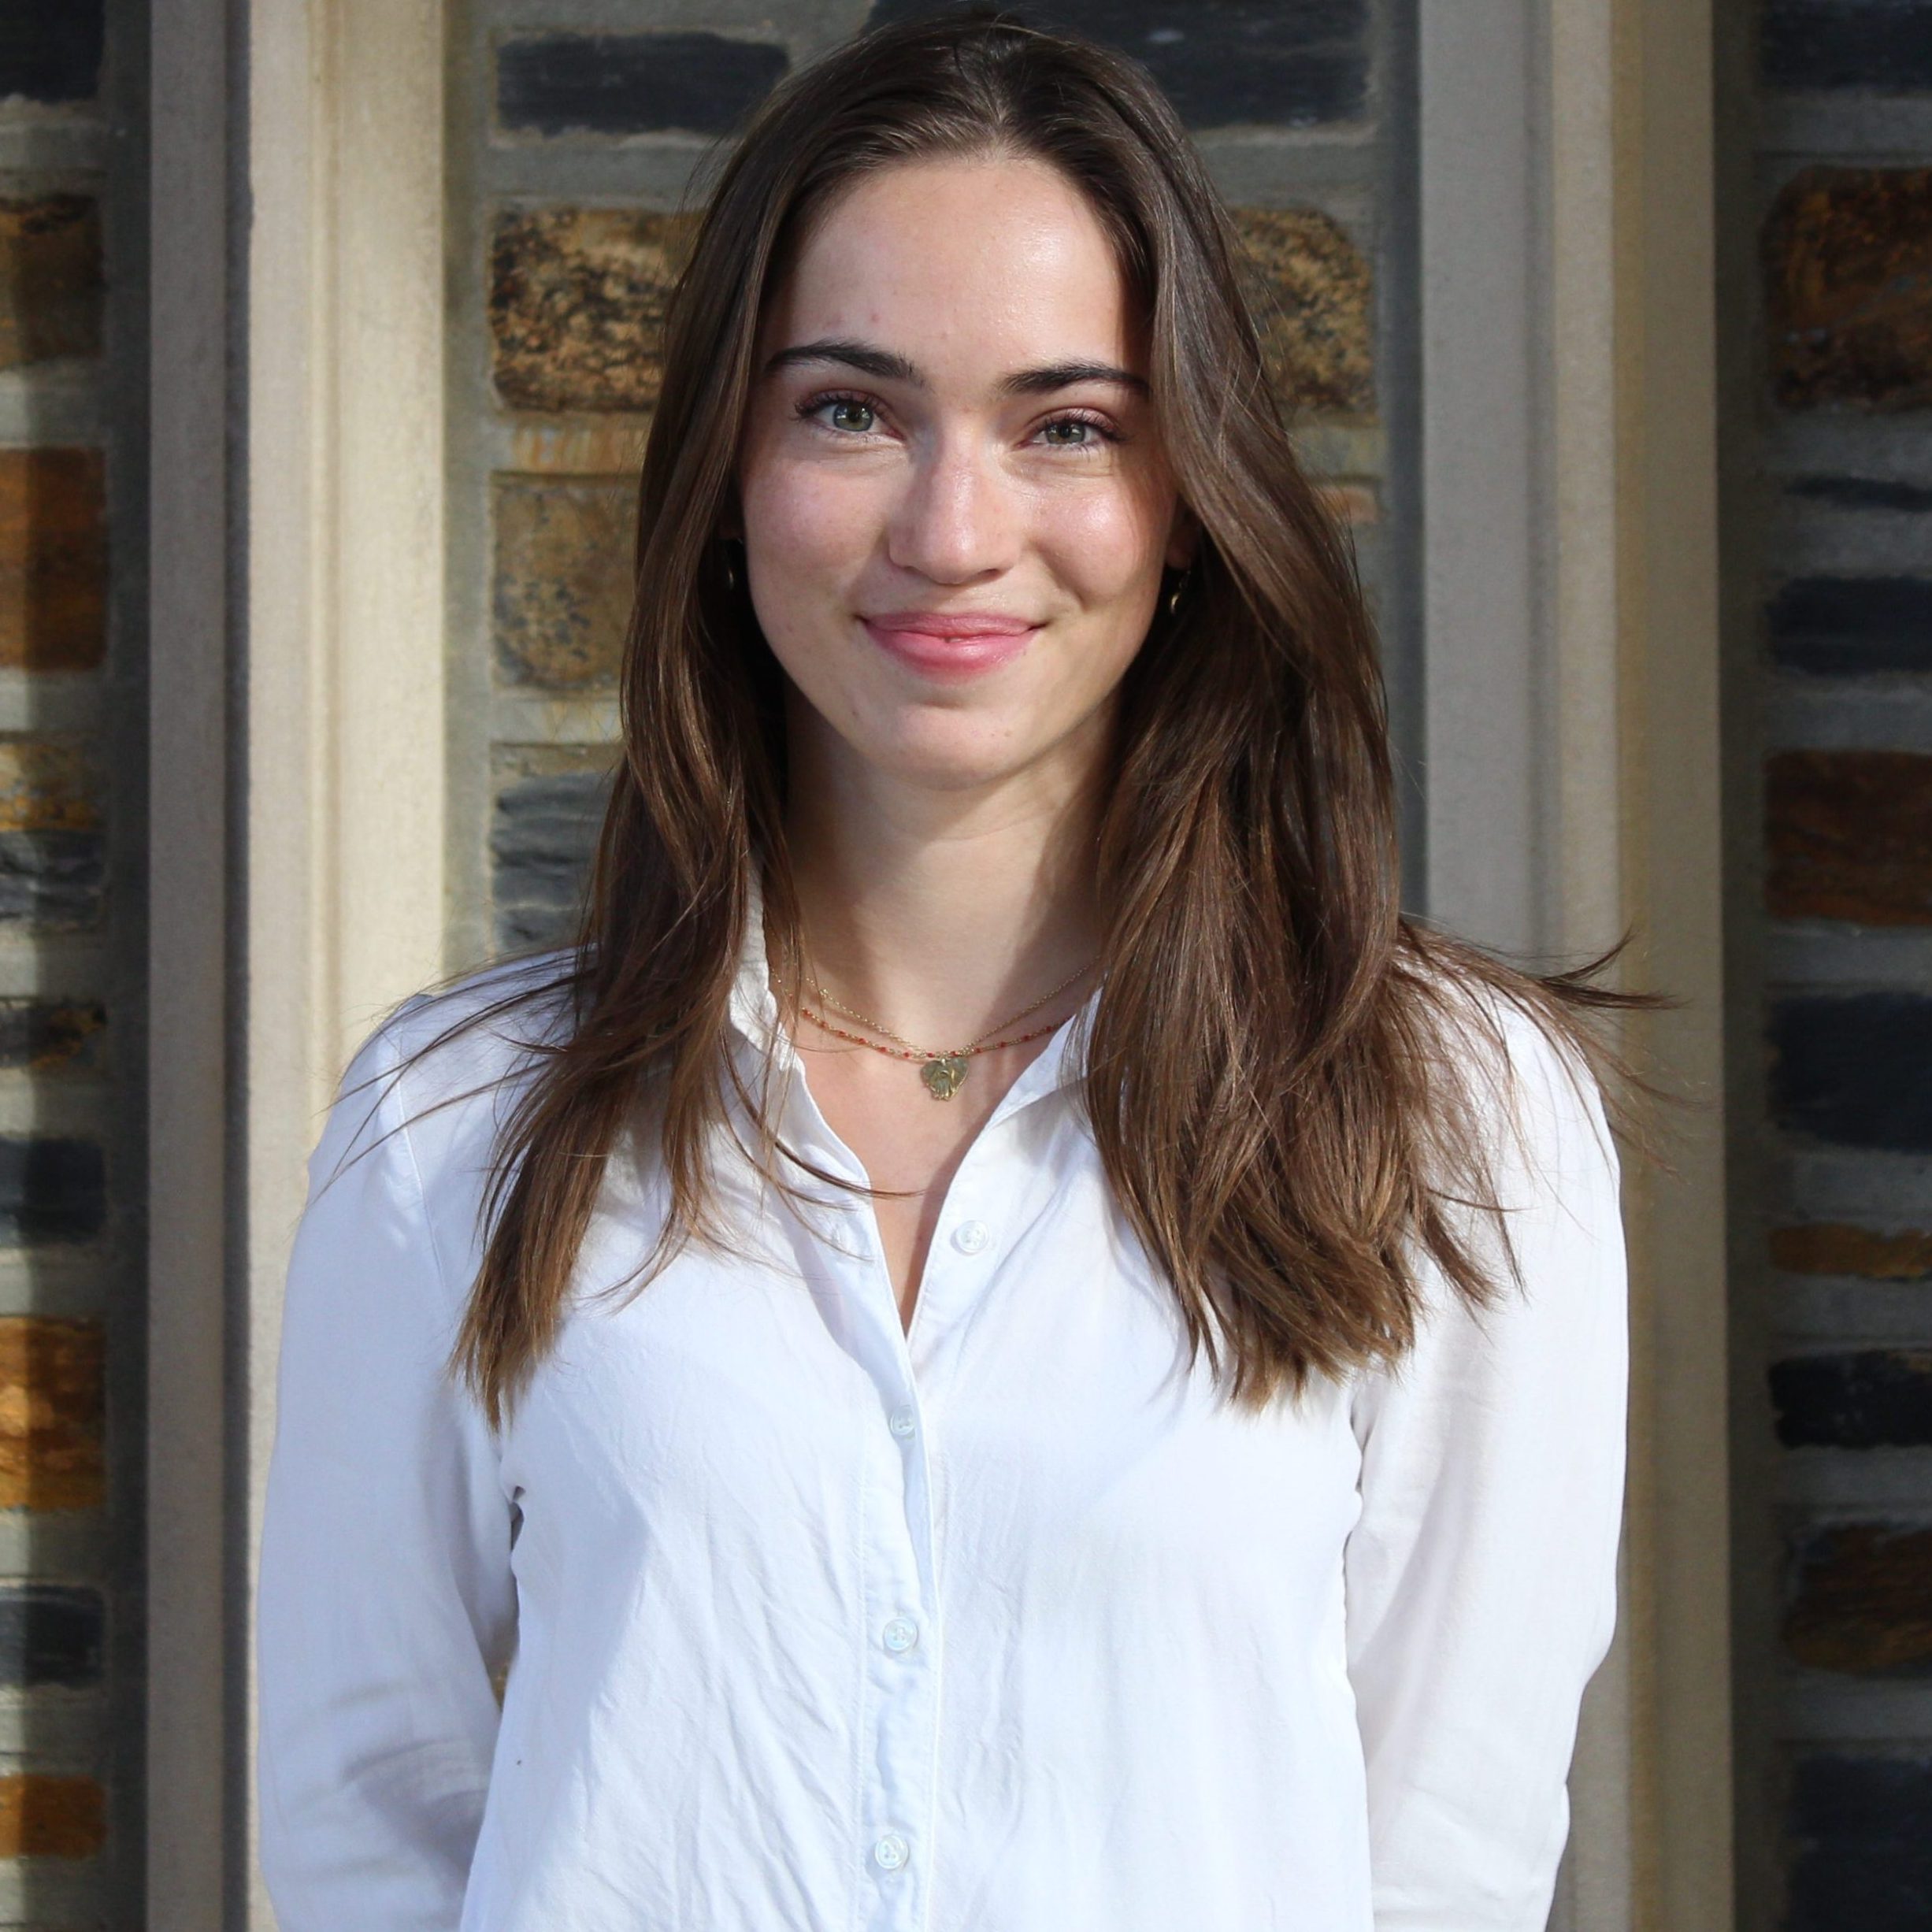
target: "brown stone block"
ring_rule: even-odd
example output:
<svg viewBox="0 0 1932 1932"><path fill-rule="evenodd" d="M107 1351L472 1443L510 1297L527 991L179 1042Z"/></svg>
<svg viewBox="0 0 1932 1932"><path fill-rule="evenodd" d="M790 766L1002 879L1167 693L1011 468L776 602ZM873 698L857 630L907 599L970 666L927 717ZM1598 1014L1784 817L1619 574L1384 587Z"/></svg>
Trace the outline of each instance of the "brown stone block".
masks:
<svg viewBox="0 0 1932 1932"><path fill-rule="evenodd" d="M1795 1661L1808 1667L1865 1674L1918 1674L1932 1671L1932 1529L1867 1523L1831 1528L1810 1537L1797 1552L1797 1588L1783 1626L1786 1646Z"/></svg>
<svg viewBox="0 0 1932 1932"><path fill-rule="evenodd" d="M60 358L95 356L100 352L103 284L101 232L97 205L91 198L69 193L29 198L0 198L0 369Z"/></svg>
<svg viewBox="0 0 1932 1932"><path fill-rule="evenodd" d="M624 482L502 476L495 479L492 622L499 665L512 680L568 691L609 685L615 680L632 601L636 488Z"/></svg>
<svg viewBox="0 0 1932 1932"><path fill-rule="evenodd" d="M107 558L103 463L100 451L83 447L0 451L0 666L36 670L85 670L99 665L106 640Z"/></svg>
<svg viewBox="0 0 1932 1932"><path fill-rule="evenodd" d="M1841 402L1887 410L1932 404L1932 169L1813 167L1797 175L1780 193L1763 233L1763 256L1770 354L1776 399L1791 409Z"/></svg>
<svg viewBox="0 0 1932 1932"><path fill-rule="evenodd" d="M1371 274L1366 258L1337 222L1317 210L1237 208L1232 213L1246 252L1240 265L1272 376L1289 408L1297 416L1370 413L1374 406Z"/></svg>
<svg viewBox="0 0 1932 1932"><path fill-rule="evenodd" d="M501 211L491 236L488 298L495 384L501 402L513 410L537 411L646 411L655 406L661 380L661 336L668 299L695 235L696 217L623 209L554 207Z"/></svg>
<svg viewBox="0 0 1932 1932"><path fill-rule="evenodd" d="M1900 751L1802 750L1778 752L1767 766L1767 903L1774 917L1840 919L1879 925L1932 924L1932 757Z"/></svg>
<svg viewBox="0 0 1932 1932"><path fill-rule="evenodd" d="M89 1858L101 1851L106 1838L106 1809L104 1789L97 1780L83 1777L14 1773L0 1775L0 1857Z"/></svg>
<svg viewBox="0 0 1932 1932"><path fill-rule="evenodd" d="M0 1508L80 1509L98 1507L103 1493L103 1333L98 1322L27 1317L0 1317Z"/></svg>
<svg viewBox="0 0 1932 1932"><path fill-rule="evenodd" d="M1789 1272L1808 1274L1856 1276L1880 1281L1932 1280L1932 1233L1917 1230L1886 1234L1841 1224L1814 1224L1773 1230L1770 1240L1771 1260L1776 1267Z"/></svg>
<svg viewBox="0 0 1932 1932"><path fill-rule="evenodd" d="M0 736L0 833L27 832L75 832L91 829L99 823L98 782L86 746L72 740L22 736Z"/></svg>

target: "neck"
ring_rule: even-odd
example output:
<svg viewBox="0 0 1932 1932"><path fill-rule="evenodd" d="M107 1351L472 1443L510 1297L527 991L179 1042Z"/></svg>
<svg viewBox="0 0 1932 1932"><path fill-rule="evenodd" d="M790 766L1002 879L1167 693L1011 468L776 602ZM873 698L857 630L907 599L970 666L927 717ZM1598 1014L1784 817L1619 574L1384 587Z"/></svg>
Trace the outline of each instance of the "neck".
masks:
<svg viewBox="0 0 1932 1932"><path fill-rule="evenodd" d="M808 981L820 981L839 999L924 1046L954 1047L1002 1022L1094 958L1103 933L1092 861L1098 818L1099 758L1092 754L1060 759L981 788L937 790L903 782L825 749L810 728L793 731L788 841L801 912ZM1036 1024L1061 1018L1092 988L1083 978L1036 1017Z"/></svg>

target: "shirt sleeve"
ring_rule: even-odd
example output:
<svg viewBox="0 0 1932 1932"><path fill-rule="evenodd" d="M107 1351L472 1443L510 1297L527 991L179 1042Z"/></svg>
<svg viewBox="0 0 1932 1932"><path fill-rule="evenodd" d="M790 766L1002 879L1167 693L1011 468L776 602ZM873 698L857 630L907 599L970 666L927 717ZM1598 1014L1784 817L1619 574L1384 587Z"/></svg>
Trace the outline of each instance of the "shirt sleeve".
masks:
<svg viewBox="0 0 1932 1932"><path fill-rule="evenodd" d="M444 1370L461 1311L441 1277L411 1144L396 1098L395 1059L380 1035L351 1070L310 1166L309 1200L295 1243L284 1306L275 1442L269 1473L258 1601L259 1788L262 1864L282 1932L455 1932L483 1808L499 1718L491 1671L506 1658L514 1623L510 1514L487 1424Z"/></svg>
<svg viewBox="0 0 1932 1932"><path fill-rule="evenodd" d="M1528 1022L1511 1019L1511 1081L1521 1130L1499 1133L1495 1177L1519 1274L1490 1308L1475 1312L1431 1270L1428 1317L1411 1355L1358 1385L1351 1413L1361 1448L1361 1511L1344 1552L1348 1651L1366 1770L1375 1932L1544 1932L1569 1823L1567 1779L1583 1692L1612 1637L1623 1482L1627 1366L1626 1292L1615 1153L1593 1083Z"/></svg>

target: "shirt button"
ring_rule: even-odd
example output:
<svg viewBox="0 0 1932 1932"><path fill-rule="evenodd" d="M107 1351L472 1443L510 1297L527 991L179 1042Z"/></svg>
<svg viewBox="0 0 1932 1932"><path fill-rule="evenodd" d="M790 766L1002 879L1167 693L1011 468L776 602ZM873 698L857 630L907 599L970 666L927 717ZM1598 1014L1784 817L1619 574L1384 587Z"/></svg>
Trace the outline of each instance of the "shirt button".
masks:
<svg viewBox="0 0 1932 1932"><path fill-rule="evenodd" d="M873 1862L881 1870L889 1872L899 1871L909 1861L910 1850L905 1840L896 1834L889 1834L879 1839L873 1849Z"/></svg>
<svg viewBox="0 0 1932 1932"><path fill-rule="evenodd" d="M951 1237L954 1246L961 1252L968 1255L977 1254L986 1247L990 1238L989 1231L984 1222L976 1220L969 1220L960 1224L955 1229Z"/></svg>
<svg viewBox="0 0 1932 1932"><path fill-rule="evenodd" d="M903 1439L911 1437L917 1425L914 1412L910 1407L902 1407L892 1411L888 1420L888 1426L892 1433L896 1437Z"/></svg>
<svg viewBox="0 0 1932 1932"><path fill-rule="evenodd" d="M902 1654L910 1650L919 1641L917 1625L907 1618L898 1617L888 1622L882 1631L882 1641L888 1650L896 1654Z"/></svg>

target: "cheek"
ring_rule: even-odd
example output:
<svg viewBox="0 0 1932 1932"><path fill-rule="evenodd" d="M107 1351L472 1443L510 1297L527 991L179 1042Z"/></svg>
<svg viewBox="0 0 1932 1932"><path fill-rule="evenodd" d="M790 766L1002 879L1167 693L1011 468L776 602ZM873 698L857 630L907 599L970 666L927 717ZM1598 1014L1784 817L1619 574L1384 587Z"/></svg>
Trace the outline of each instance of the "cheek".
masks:
<svg viewBox="0 0 1932 1932"><path fill-rule="evenodd" d="M822 470L779 462L760 466L745 477L741 492L747 548L763 573L836 580L866 557L875 540L878 514L870 492L848 479L828 479Z"/></svg>
<svg viewBox="0 0 1932 1932"><path fill-rule="evenodd" d="M1092 606L1114 600L1137 604L1160 577L1166 527L1159 507L1140 492L1123 489L1077 493L1045 507L1039 527L1041 546L1052 558L1057 573Z"/></svg>

